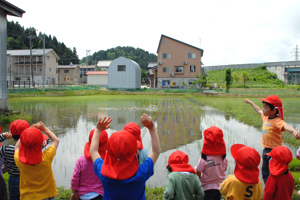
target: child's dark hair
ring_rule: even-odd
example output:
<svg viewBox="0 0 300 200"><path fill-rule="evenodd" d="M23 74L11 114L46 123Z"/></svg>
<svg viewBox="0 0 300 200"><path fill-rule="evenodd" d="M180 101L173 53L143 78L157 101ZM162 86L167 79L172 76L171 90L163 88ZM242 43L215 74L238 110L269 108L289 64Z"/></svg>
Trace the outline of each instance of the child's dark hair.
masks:
<svg viewBox="0 0 300 200"><path fill-rule="evenodd" d="M271 112L275 107L275 106L267 102L263 101L262 103L263 103L267 104L270 108ZM277 108L277 110L277 115L279 112Z"/></svg>
<svg viewBox="0 0 300 200"><path fill-rule="evenodd" d="M201 154L201 158L205 160L206 162L207 160L207 155L202 153ZM226 157L226 154L222 155L222 159L223 161Z"/></svg>
<svg viewBox="0 0 300 200"><path fill-rule="evenodd" d="M169 164L167 167L168 172L171 173L172 171L172 169Z"/></svg>
<svg viewBox="0 0 300 200"><path fill-rule="evenodd" d="M13 140L19 140L20 136L21 135L13 135L11 136L15 139Z"/></svg>

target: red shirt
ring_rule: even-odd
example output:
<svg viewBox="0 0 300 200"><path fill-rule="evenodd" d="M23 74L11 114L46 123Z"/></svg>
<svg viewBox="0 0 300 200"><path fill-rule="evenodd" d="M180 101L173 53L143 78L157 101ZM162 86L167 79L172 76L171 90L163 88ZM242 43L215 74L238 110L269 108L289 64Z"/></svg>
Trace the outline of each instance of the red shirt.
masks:
<svg viewBox="0 0 300 200"><path fill-rule="evenodd" d="M282 174L278 176L270 175L267 180L265 187L264 193L263 200L291 200L291 197L293 193L294 187L294 179L291 173L290 174L289 170L287 174Z"/></svg>

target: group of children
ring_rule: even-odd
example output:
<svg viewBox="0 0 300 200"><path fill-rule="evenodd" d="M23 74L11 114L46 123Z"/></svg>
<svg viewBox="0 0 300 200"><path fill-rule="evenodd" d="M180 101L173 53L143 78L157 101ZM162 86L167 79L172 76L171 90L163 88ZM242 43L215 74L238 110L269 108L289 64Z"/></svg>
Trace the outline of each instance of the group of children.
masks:
<svg viewBox="0 0 300 200"><path fill-rule="evenodd" d="M300 139L299 133L293 128L284 122L282 104L281 100L275 94L262 99L263 105L263 110L248 99L243 100L252 106L256 112L261 115L263 122L262 137L261 144L264 148L262 156L262 173L265 186L264 191L259 176L259 166L261 159L260 155L255 149L242 144L235 144L231 146L230 151L235 161L234 174L226 177L225 172L229 163L226 157L226 147L223 137L223 132L220 128L213 126L203 132L204 137L201 155L198 163L195 168L188 163L189 159L188 155L181 151L175 151L169 157L167 166L168 176L163 199L191 199L220 200L223 194L227 199L248 200L260 200L263 195L263 200L276 199L291 199L294 187L294 179L288 169L289 164L293 158L291 151L286 147L282 146L281 132L286 130L294 134L296 139ZM123 130L115 131L109 138L106 131L110 126L112 119L108 117L100 118L95 127L89 134L89 139L84 148L84 155L79 157L75 165L71 182L72 195L70 200L133 199L146 199L145 192L146 182L154 173L154 166L160 154L161 149L158 135L152 118L145 113L141 117L141 123L148 129L151 136L152 151L149 155L143 147L140 126L135 123L127 123ZM59 143L58 138L41 122L31 125L23 120L16 120L10 126L10 133L7 132L0 134L0 142L13 137L16 145L0 145L0 158L4 158L4 163L9 174L8 186L10 199L53 199L58 195L51 165ZM53 141L49 148L43 149L49 138Z"/></svg>

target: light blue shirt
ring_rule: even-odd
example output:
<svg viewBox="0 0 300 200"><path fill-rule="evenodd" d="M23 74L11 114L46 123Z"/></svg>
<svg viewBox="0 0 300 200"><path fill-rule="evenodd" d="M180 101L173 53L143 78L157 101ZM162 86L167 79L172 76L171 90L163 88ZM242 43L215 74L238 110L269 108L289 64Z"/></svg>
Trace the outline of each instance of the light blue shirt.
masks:
<svg viewBox="0 0 300 200"><path fill-rule="evenodd" d="M139 155L138 158L139 164L143 164L143 162L147 159L148 155L147 151L144 147L143 149L139 151Z"/></svg>

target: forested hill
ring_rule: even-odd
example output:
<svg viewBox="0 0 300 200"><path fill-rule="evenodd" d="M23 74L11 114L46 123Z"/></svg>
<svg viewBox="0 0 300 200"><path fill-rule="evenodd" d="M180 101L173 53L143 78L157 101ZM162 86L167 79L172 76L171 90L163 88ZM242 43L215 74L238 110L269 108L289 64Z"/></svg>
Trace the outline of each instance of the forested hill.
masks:
<svg viewBox="0 0 300 200"><path fill-rule="evenodd" d="M130 47L130 46L125 47L117 46L119 47L112 48L105 50L101 50L97 52L96 52L92 55L87 57L88 64L91 65L100 60L112 60L122 56L123 57L133 60L139 64L141 68L146 70L149 62L157 62L157 56L154 54L139 48ZM81 63L85 63L86 61L86 57L81 58Z"/></svg>
<svg viewBox="0 0 300 200"><path fill-rule="evenodd" d="M18 22L10 21L12 22L7 22L7 50L28 49L30 48L29 33L30 30L32 49L43 49L43 35L40 31L37 36L36 30L33 27L24 29L23 25L22 27ZM71 63L69 62L75 63L79 63L79 59L75 47L72 50L66 46L63 42L58 42L57 38L54 36L49 35L45 35L45 48L49 48L54 49L54 50L60 58L58 62L60 66L61 65L67 65Z"/></svg>

